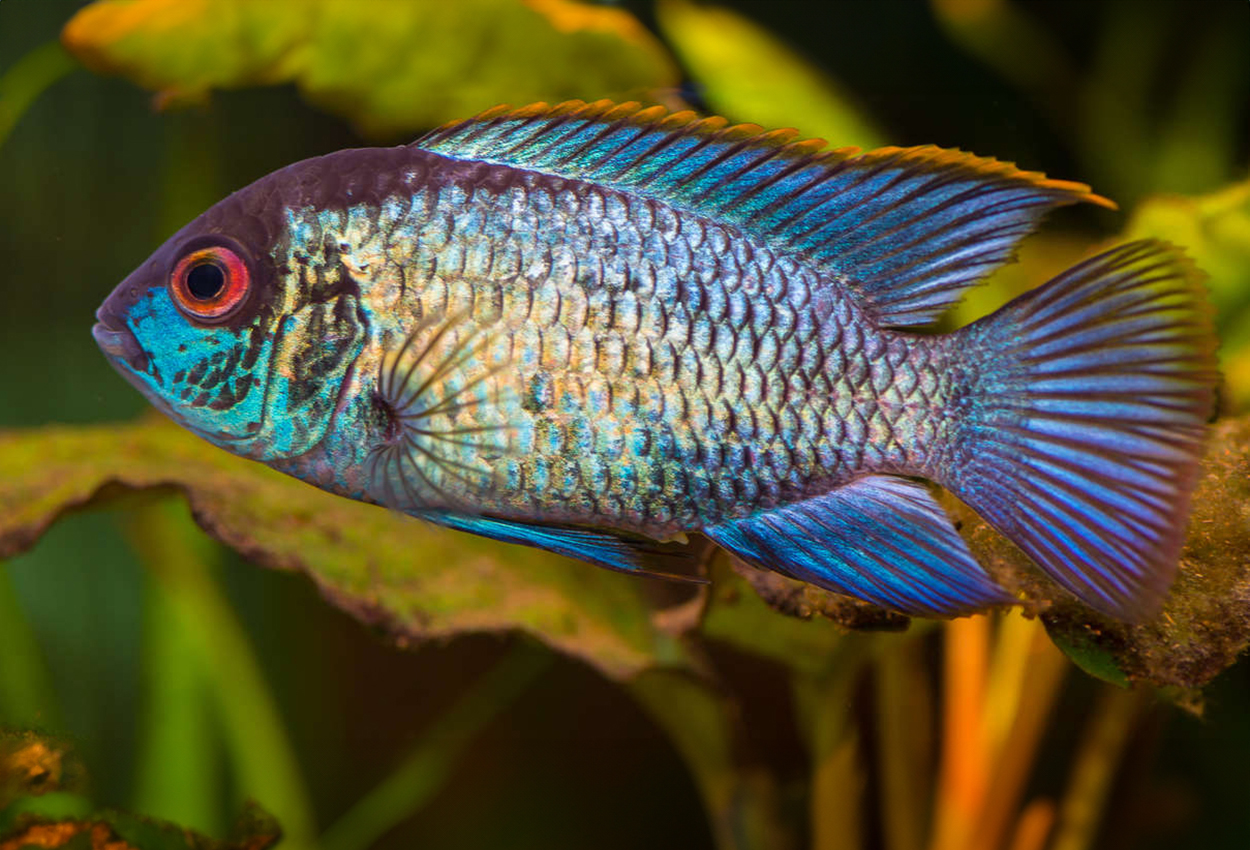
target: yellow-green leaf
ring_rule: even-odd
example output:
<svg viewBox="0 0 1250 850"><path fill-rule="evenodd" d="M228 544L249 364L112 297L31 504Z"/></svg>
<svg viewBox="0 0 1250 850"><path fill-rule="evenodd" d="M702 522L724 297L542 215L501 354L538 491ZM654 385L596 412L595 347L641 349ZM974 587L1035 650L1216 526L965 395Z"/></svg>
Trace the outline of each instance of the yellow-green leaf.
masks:
<svg viewBox="0 0 1250 850"><path fill-rule="evenodd" d="M705 99L711 108L733 119L753 122L769 128L796 127L804 136L824 138L835 146L877 147L883 143L881 133L835 81L772 34L740 14L723 7L691 4L688 0L663 0L657 7L658 20L664 32L701 87Z"/></svg>
<svg viewBox="0 0 1250 850"><path fill-rule="evenodd" d="M171 488L185 492L198 523L213 536L261 565L304 572L314 579L328 598L361 619L403 640L508 630L521 630L620 679L651 667L684 665L685 655L679 640L652 623L651 581L604 570L524 547L512 546L438 528L383 509L336 497L210 446L162 419L128 425L54 428L0 434L0 559L32 546L43 530L65 511L133 490Z"/></svg>
<svg viewBox="0 0 1250 850"><path fill-rule="evenodd" d="M1181 245L1208 276L1207 287L1216 310L1221 336L1221 363L1227 389L1225 403L1229 409L1240 411L1250 408L1250 249L1250 183L1250 179L1205 196L1185 196L1165 195L1148 199L1136 209L1123 238L1159 238Z"/></svg>
<svg viewBox="0 0 1250 850"><path fill-rule="evenodd" d="M564 0L459 0L455 3L361 0L98 0L77 13L62 32L65 46L88 67L101 73L120 74L172 101L200 96L212 89L294 82L309 100L354 122L364 134L383 136L396 135L472 114L495 104L638 95L676 84L677 70L663 46L627 11Z"/></svg>

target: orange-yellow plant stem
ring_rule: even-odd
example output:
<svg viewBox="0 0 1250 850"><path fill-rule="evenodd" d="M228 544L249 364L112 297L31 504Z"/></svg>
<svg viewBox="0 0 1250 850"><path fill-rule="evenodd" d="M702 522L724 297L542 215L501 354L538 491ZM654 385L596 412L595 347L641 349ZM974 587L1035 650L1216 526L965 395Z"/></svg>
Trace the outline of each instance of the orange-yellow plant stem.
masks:
<svg viewBox="0 0 1250 850"><path fill-rule="evenodd" d="M945 627L943 701L944 709L941 762L936 800L935 821L932 850L968 850L987 788L989 760L986 743L984 713L989 650L990 622L985 616L950 621Z"/></svg>

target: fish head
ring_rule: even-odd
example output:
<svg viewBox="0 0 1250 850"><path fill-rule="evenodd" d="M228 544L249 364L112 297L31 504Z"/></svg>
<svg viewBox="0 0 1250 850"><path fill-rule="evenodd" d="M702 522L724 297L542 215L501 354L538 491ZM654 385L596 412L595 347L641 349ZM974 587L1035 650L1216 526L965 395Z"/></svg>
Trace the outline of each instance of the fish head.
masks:
<svg viewBox="0 0 1250 850"><path fill-rule="evenodd" d="M157 408L194 433L237 454L268 462L305 453L325 435L342 383L361 347L362 334L357 295L350 286L326 285L328 274L309 274L310 259L292 245L289 206L301 203L299 187L306 181L288 168L270 175L218 203L176 233L118 285L98 309L92 335L113 366Z"/></svg>

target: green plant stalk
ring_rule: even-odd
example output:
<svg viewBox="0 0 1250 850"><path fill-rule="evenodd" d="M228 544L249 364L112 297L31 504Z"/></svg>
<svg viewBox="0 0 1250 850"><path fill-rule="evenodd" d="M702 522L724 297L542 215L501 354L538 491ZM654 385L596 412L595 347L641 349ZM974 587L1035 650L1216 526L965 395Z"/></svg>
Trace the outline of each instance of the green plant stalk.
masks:
<svg viewBox="0 0 1250 850"><path fill-rule="evenodd" d="M166 500L137 509L129 532L135 547L178 609L178 615L196 642L196 652L210 679L214 707L222 723L227 748L238 787L276 817L284 830L284 850L307 850L317 847L314 817L295 755L287 738L281 716L247 636L212 575L212 564L219 551L195 526L183 501Z"/></svg>
<svg viewBox="0 0 1250 850"><path fill-rule="evenodd" d="M1080 175L1099 175L1097 190L1112 197L1128 208L1151 189L1149 178L1153 157L1153 144L1147 118L1155 112L1149 96L1151 77L1168 36L1165 7L1161 4L1117 0L1102 7L1103 21L1092 70L1078 94L1076 106L1081 134L1077 152L1082 164Z"/></svg>
<svg viewBox="0 0 1250 850"><path fill-rule="evenodd" d="M211 683L199 640L191 630L195 612L188 617L188 603L178 595L185 589L176 582L161 582L151 577L146 598L145 651L146 693L141 725L134 810L187 827L207 835L221 836L225 828L224 804L219 779L221 731L213 721Z"/></svg>
<svg viewBox="0 0 1250 850"><path fill-rule="evenodd" d="M797 672L792 675L798 725L804 737L812 768L809 802L809 817L813 847L817 850L857 850L862 846L865 829L862 801L866 789L858 735L852 717L854 690L865 666L897 650L902 644L914 641L927 627L920 623L906 634L848 634L839 641L837 652L826 658L824 669L814 674Z"/></svg>
<svg viewBox="0 0 1250 850"><path fill-rule="evenodd" d="M883 653L874 670L878 710L882 808L886 815L881 825L887 850L919 850L923 847L927 815L925 803L931 793L930 782L932 697L916 641L902 641L889 652Z"/></svg>
<svg viewBox="0 0 1250 850"><path fill-rule="evenodd" d="M812 749L813 763L810 792L809 815L814 850L856 850L863 846L864 823L862 803L866 787L857 731L851 723L850 713L854 676L839 677L819 689L812 699L816 713L815 745Z"/></svg>
<svg viewBox="0 0 1250 850"><path fill-rule="evenodd" d="M647 670L629 683L630 692L649 715L664 730L687 765L700 792L717 850L786 850L797 846L796 838L780 817L775 779L762 769L740 763L741 719L738 706L709 681L674 671Z"/></svg>
<svg viewBox="0 0 1250 850"><path fill-rule="evenodd" d="M31 50L0 76L0 145L1 147L24 113L43 92L74 69L76 65L73 60L56 41L50 41Z"/></svg>
<svg viewBox="0 0 1250 850"><path fill-rule="evenodd" d="M1105 687L1092 714L1061 804L1054 838L1050 850L1085 850L1093 846L1105 802L1125 745L1143 703L1141 693Z"/></svg>
<svg viewBox="0 0 1250 850"><path fill-rule="evenodd" d="M520 643L508 652L496 665L479 679L439 718L426 730L420 742L381 783L361 799L323 834L321 843L322 850L367 850L393 828L422 808L446 783L463 751L476 735L519 697L551 664L550 654Z"/></svg>
<svg viewBox="0 0 1250 850"><path fill-rule="evenodd" d="M61 723L57 699L35 635L24 614L4 562L0 560L0 649L3 653L3 662L0 666L0 725L20 729L38 728L61 729Z"/></svg>
<svg viewBox="0 0 1250 850"><path fill-rule="evenodd" d="M1167 121L1161 132L1154 164L1154 190L1160 192L1191 193L1212 191L1239 172L1235 157L1242 128L1237 122L1247 89L1244 70L1245 57L1241 55L1240 36L1234 29L1212 28L1187 68L1180 75L1180 83Z"/></svg>

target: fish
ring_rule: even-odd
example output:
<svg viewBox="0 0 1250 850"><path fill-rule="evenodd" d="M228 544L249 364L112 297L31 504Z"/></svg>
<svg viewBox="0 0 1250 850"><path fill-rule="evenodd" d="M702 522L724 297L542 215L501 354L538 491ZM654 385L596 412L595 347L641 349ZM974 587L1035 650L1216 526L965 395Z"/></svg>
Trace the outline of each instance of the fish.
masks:
<svg viewBox="0 0 1250 850"><path fill-rule="evenodd" d="M969 325L941 333L933 327L966 292L1008 261L1049 210L1079 202L1115 208L1083 183L1055 180L994 159L936 147L831 148L796 133L630 103L574 102L493 108L398 147L343 150L286 166L229 195L178 231L118 285L98 309L92 334L114 367L158 409L208 442L341 496L386 507L454 530L535 547L623 572L694 579L718 548L748 564L914 616L946 618L1022 602L979 564L934 495L939 487L960 499L1078 601L1109 616L1135 622L1158 612L1176 572L1218 379L1215 334L1199 271L1177 246L1136 240L1091 257Z"/></svg>

